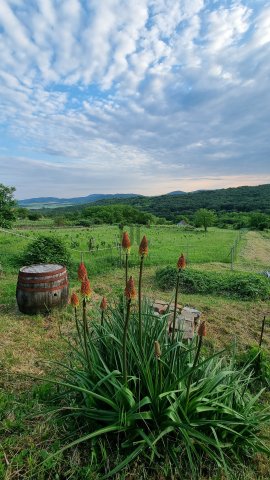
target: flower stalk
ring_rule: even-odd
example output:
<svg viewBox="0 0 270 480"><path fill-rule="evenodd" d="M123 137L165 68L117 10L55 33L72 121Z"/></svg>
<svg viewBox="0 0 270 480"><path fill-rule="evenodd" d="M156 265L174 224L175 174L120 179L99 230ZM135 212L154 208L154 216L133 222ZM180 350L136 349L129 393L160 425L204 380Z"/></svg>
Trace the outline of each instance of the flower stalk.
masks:
<svg viewBox="0 0 270 480"><path fill-rule="evenodd" d="M78 318L77 313L77 308L79 305L79 298L75 292L73 292L70 298L70 303L73 307L74 308L74 312L76 328L80 342L81 342L81 334L79 326Z"/></svg>
<svg viewBox="0 0 270 480"><path fill-rule="evenodd" d="M136 296L136 292L133 277L131 276L128 281L126 285L125 291L125 295L127 299L127 305L125 321L123 335L123 381L126 386L127 386L127 379L128 375L127 368L127 339L129 320L130 318L131 302Z"/></svg>
<svg viewBox="0 0 270 480"><path fill-rule="evenodd" d="M155 341L154 344L155 356L157 360L158 366L158 385L159 391L161 391L162 381L162 364L160 359L161 355L161 351L159 342L157 341Z"/></svg>
<svg viewBox="0 0 270 480"><path fill-rule="evenodd" d="M175 334L176 316L177 312L178 296L179 284L181 271L186 267L186 263L184 255L182 253L178 260L177 265L178 271L176 284L175 295L174 309L173 316L172 337L172 341L174 341Z"/></svg>
<svg viewBox="0 0 270 480"><path fill-rule="evenodd" d="M88 346L87 341L89 338L89 331L87 319L86 306L86 298L83 298L83 336L85 352L89 369L91 368L91 364L89 354Z"/></svg>
<svg viewBox="0 0 270 480"><path fill-rule="evenodd" d="M86 274L83 278L81 282L81 292L83 299L83 335L84 347L88 365L90 370L91 364L89 355L88 344L87 344L89 337L89 331L87 319L86 304L87 300L90 296L92 292L91 289L90 282L87 276L87 272L86 270ZM80 265L79 269L82 266ZM83 271L82 267L81 270Z"/></svg>
<svg viewBox="0 0 270 480"><path fill-rule="evenodd" d="M141 349L142 347L142 276L144 259L145 257L148 253L148 242L146 236L143 236L139 248L139 255L141 256L140 265L139 275L138 294L138 302L139 324L139 343Z"/></svg>
<svg viewBox="0 0 270 480"><path fill-rule="evenodd" d="M204 320L200 325L198 329L198 335L199 339L195 356L192 367L190 373L188 377L187 387L186 400L186 412L188 406L190 394L190 390L192 378L193 373L197 365L202 345L203 337L206 336L206 325Z"/></svg>
<svg viewBox="0 0 270 480"><path fill-rule="evenodd" d="M127 231L123 233L122 242L122 247L125 253L125 277L126 285L128 282L128 256L130 252L131 244Z"/></svg>
<svg viewBox="0 0 270 480"><path fill-rule="evenodd" d="M105 297L103 297L101 303L100 302L101 316L101 325L105 324L104 323L104 315L105 311L107 308L107 301Z"/></svg>

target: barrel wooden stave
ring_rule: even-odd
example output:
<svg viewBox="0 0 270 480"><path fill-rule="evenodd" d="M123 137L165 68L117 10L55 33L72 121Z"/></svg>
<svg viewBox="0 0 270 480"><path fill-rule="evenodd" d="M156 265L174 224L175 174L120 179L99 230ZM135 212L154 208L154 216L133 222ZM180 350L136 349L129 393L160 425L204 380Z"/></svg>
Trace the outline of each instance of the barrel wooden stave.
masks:
<svg viewBox="0 0 270 480"><path fill-rule="evenodd" d="M68 281L66 268L61 265L52 264L50 269L50 264L42 264L22 268L19 272L16 294L17 301L19 309L22 313L30 314L43 313L48 313L52 308L61 307L67 304L68 298Z"/></svg>

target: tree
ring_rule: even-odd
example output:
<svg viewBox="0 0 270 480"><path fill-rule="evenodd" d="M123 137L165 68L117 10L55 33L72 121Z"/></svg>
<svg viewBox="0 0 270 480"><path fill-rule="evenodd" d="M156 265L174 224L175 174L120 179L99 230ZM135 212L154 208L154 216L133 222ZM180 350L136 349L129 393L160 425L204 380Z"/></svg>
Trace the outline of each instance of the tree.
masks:
<svg viewBox="0 0 270 480"><path fill-rule="evenodd" d="M23 207L17 207L15 213L16 213L16 217L20 219L24 219L28 218L29 212L29 210L27 208Z"/></svg>
<svg viewBox="0 0 270 480"><path fill-rule="evenodd" d="M270 227L270 217L267 215L263 213L257 212L253 212L250 217L250 221L249 225L251 229L263 230L266 229Z"/></svg>
<svg viewBox="0 0 270 480"><path fill-rule="evenodd" d="M14 187L9 187L5 186L2 184L0 184L0 227L7 228L11 228L12 224L16 219L15 210L17 204L13 196L15 189Z"/></svg>
<svg viewBox="0 0 270 480"><path fill-rule="evenodd" d="M32 221L37 221L42 218L42 215L40 213L36 212L34 212L30 211L28 215L28 219Z"/></svg>
<svg viewBox="0 0 270 480"><path fill-rule="evenodd" d="M194 218L195 224L197 227L203 226L206 233L208 227L214 224L216 220L216 215L214 211L202 208L197 211Z"/></svg>

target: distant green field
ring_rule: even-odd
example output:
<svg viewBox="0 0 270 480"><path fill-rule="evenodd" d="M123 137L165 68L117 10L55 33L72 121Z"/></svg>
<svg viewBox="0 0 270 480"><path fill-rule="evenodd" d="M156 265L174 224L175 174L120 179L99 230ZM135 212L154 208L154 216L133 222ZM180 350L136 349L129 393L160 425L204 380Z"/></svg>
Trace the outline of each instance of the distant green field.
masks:
<svg viewBox="0 0 270 480"><path fill-rule="evenodd" d="M230 250L239 233L231 230L211 229L207 233L195 231L191 232L184 232L178 227L172 226L148 227L126 227L133 244L130 253L130 266L138 265L138 247L141 237L145 234L149 241L149 254L146 260L145 264L150 266L175 265L180 254L184 253L190 263L200 263L217 262L228 263L230 259ZM54 235L63 238L72 252L74 267L80 260L82 255L84 260L90 267L93 274L108 270L120 264L120 253L119 249L120 233L118 226L98 226L89 228L65 228L57 229L43 228L15 229L5 232L0 232L0 262L4 270L15 271L19 268L14 262L14 257L20 254L31 240L40 234ZM89 251L90 238L92 243L92 250Z"/></svg>

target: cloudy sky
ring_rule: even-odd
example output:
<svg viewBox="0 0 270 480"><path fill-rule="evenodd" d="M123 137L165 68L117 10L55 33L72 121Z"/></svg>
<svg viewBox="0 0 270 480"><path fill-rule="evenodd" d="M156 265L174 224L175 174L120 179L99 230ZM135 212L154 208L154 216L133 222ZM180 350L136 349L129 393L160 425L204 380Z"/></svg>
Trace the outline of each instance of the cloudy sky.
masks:
<svg viewBox="0 0 270 480"><path fill-rule="evenodd" d="M230 1L184 0L0 0L0 183L16 186L16 198L51 196L71 197L99 193L133 192L152 195L177 190L191 191L200 188L217 188L242 185L256 185L270 182L270 2L261 0Z"/></svg>

